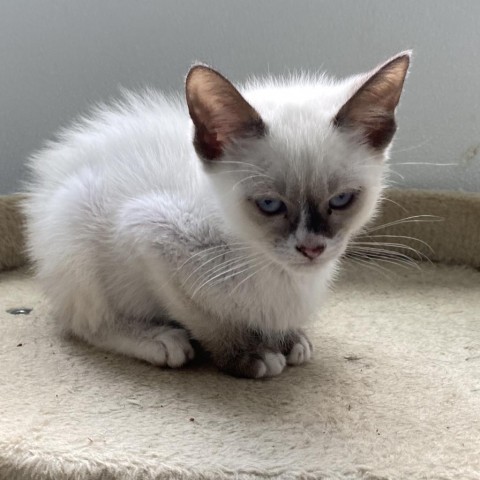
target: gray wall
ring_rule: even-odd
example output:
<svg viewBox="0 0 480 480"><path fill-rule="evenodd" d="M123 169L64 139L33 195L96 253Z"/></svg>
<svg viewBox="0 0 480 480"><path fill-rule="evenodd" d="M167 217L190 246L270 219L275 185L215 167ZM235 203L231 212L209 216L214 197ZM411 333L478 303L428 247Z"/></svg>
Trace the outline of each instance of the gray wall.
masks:
<svg viewBox="0 0 480 480"><path fill-rule="evenodd" d="M216 66L234 80L244 80L248 74L281 73L294 69L325 70L339 76L367 69L400 50L414 48L415 57L405 96L399 112L400 132L393 150L394 178L401 186L480 191L480 2L476 0L361 0L69 0L0 0L0 194L20 190L26 157L57 129L88 108L90 103L117 95L119 85L134 88L146 84L165 89L181 89L184 74L193 60L200 59ZM401 165L410 162L450 163L455 166Z"/></svg>

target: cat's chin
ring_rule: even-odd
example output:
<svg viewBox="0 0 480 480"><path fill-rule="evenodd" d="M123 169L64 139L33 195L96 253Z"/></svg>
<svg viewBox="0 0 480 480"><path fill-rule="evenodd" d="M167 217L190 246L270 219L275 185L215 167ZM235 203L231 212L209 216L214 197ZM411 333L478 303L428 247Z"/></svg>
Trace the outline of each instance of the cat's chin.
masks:
<svg viewBox="0 0 480 480"><path fill-rule="evenodd" d="M291 271L295 273L309 273L313 274L319 271L323 268L331 263L335 258L329 256L324 258L320 257L312 260L308 259L303 260L299 260L289 263L288 268Z"/></svg>

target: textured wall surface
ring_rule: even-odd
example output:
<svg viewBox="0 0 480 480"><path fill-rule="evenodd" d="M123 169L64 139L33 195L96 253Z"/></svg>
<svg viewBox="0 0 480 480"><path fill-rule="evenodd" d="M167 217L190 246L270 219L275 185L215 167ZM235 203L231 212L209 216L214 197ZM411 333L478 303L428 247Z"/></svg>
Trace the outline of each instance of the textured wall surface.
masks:
<svg viewBox="0 0 480 480"><path fill-rule="evenodd" d="M422 1L346 0L243 0L239 2L220 0L144 0L138 3L127 0L42 0L4 0L1 7L0 24L0 194L20 190L26 157L57 129L88 109L91 103L117 95L119 86L133 88L148 85L171 90L182 88L183 77L192 61L199 59L214 65L234 80L242 81L250 74L274 73L279 74L295 69L322 70L341 76L369 69L398 51L413 47L415 56L404 99L399 110L400 131L392 153L395 173L392 178L400 186L480 191L480 30L478 26L480 3L476 0L426 0ZM411 165L418 162L439 163L444 165Z"/></svg>

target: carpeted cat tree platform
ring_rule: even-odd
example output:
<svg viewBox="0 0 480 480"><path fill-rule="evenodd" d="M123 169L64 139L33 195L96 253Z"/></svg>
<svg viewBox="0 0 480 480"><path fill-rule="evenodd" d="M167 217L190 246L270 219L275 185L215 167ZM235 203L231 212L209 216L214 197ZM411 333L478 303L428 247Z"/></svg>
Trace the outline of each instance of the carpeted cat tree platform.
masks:
<svg viewBox="0 0 480 480"><path fill-rule="evenodd" d="M160 369L56 336L46 303L26 267L0 274L0 479L77 480L150 479L340 479L357 480L424 479L467 480L480 478L480 268L480 195L407 191L389 193L381 223L391 223L400 218L426 214L444 218L419 217L416 222L393 225L381 233L418 237L434 247L433 262L406 269L384 263L387 271L379 272L348 262L325 309L309 332L316 349L314 361L304 367L288 368L281 376L265 381L241 380L222 375L209 365L198 365L176 371ZM8 269L25 262L21 254L21 219L16 209L17 197L0 199L0 266ZM8 313L20 308L32 308L29 315Z"/></svg>

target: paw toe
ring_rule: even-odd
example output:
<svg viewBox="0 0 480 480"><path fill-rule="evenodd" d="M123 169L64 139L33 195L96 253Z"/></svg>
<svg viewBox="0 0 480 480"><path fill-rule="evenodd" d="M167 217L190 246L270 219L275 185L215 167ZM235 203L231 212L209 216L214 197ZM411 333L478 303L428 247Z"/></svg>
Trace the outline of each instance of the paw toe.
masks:
<svg viewBox="0 0 480 480"><path fill-rule="evenodd" d="M256 368L254 369L255 373L254 377L257 378L271 377L279 375L284 369L286 365L286 359L284 355L280 353L272 352L266 352L261 360L256 360Z"/></svg>
<svg viewBox="0 0 480 480"><path fill-rule="evenodd" d="M238 377L251 378L257 379L279 375L284 369L286 365L286 360L283 354L271 351L256 351L252 352L245 352L229 359L228 363L224 363L218 366L228 373Z"/></svg>
<svg viewBox="0 0 480 480"><path fill-rule="evenodd" d="M182 366L190 360L194 359L195 353L190 341L187 332L182 329L163 329L154 337L155 345L156 345L154 357L152 363L158 366L168 366L172 368L177 368Z"/></svg>
<svg viewBox="0 0 480 480"><path fill-rule="evenodd" d="M290 365L299 365L304 363L310 360L312 355L312 349L310 343L306 337L302 335L298 340L293 346L287 356L287 363Z"/></svg>
<svg viewBox="0 0 480 480"><path fill-rule="evenodd" d="M166 363L169 367L174 368L182 366L189 360L194 359L194 352L187 335L186 331L178 329L176 330L171 330L171 334L166 336L162 341L166 348L167 352L167 359Z"/></svg>
<svg viewBox="0 0 480 480"><path fill-rule="evenodd" d="M255 362L255 366L253 370L255 372L254 374L254 378L262 378L266 376L267 374L267 366L265 362L261 360L258 360Z"/></svg>
<svg viewBox="0 0 480 480"><path fill-rule="evenodd" d="M280 374L284 369L286 365L286 359L284 355L280 353L270 352L265 353L264 362L267 368L265 376L275 376Z"/></svg>

